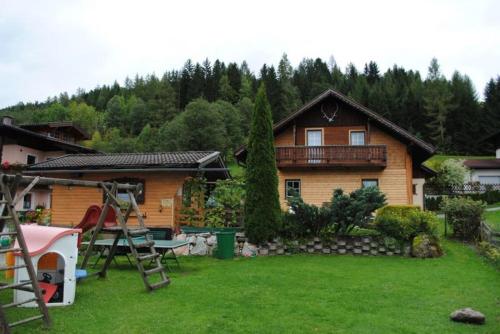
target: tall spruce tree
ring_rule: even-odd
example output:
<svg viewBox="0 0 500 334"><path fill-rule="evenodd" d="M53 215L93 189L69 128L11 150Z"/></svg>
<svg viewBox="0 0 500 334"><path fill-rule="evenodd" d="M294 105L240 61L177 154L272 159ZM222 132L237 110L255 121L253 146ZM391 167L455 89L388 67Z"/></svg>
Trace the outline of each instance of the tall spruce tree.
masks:
<svg viewBox="0 0 500 334"><path fill-rule="evenodd" d="M446 151L450 143L451 138L448 135L446 126L448 114L453 107L452 102L453 97L450 91L449 84L445 77L441 73L437 59L433 58L429 67L429 71L427 79L425 83L424 98L423 96L425 112L430 120L427 125L430 132L429 136L437 147L442 151Z"/></svg>
<svg viewBox="0 0 500 334"><path fill-rule="evenodd" d="M280 226L280 209L278 189L278 181L273 141L272 118L271 109L267 99L265 85L261 83L256 96L255 105L247 148L248 152L246 176L247 177L246 186L245 221L245 230L250 242L258 244L268 241L274 237Z"/></svg>

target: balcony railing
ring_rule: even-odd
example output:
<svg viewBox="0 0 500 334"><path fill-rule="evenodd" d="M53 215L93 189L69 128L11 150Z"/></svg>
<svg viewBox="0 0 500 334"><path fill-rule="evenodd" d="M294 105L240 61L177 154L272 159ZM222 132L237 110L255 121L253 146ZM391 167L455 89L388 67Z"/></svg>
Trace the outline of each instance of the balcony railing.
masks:
<svg viewBox="0 0 500 334"><path fill-rule="evenodd" d="M277 166L281 168L286 167L381 167L385 167L387 160L387 150L386 145L364 145L360 146L342 145L334 145L330 146L302 146L276 147L276 154Z"/></svg>

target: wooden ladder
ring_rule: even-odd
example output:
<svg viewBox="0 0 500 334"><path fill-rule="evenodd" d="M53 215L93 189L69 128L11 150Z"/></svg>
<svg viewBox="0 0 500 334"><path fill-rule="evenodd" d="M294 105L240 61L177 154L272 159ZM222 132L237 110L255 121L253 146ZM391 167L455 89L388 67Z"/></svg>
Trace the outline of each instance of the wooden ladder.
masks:
<svg viewBox="0 0 500 334"><path fill-rule="evenodd" d="M0 291L17 290L27 291L34 293L34 297L23 301L6 304L0 304L0 328L4 334L10 333L10 328L35 320L42 319L46 327L50 327L51 323L47 307L43 298L42 291L39 286L36 273L23 235L18 215L15 209L15 205L35 186L39 178L35 178L21 193L13 199L12 195L16 193L17 187L17 183L16 179L10 183L5 179L3 174L0 174L0 186L1 190L0 205L0 236L10 236L17 240L19 248L0 249L0 254L5 254L9 252L21 252L25 264L10 266L0 266L0 271L13 270L26 268L29 276L29 280L17 283L0 282ZM40 314L14 322L8 323L4 310L13 307L36 301ZM2 232L6 222L12 222L14 227L14 231L6 232Z"/></svg>
<svg viewBox="0 0 500 334"><path fill-rule="evenodd" d="M160 260L161 255L156 251L154 241L148 233L149 231L145 225L144 220L136 201L136 196L142 192L142 185L138 185L134 193L127 189L129 204L125 213L121 213L120 202L116 197L117 184L116 181L110 189L102 182L101 187L106 195L106 200L102 211L82 262L81 268L84 269L87 265L94 248L97 237L100 233L111 233L115 235L114 242L109 251L103 266L96 274L104 278L112 261L120 240L124 237L135 260L139 272L143 280L146 290L151 291L160 288L169 284L170 280L166 273L165 269ZM114 227L104 227L104 222L110 208L115 210L119 225ZM127 222L132 212L134 212L139 222L139 227L131 228L127 227ZM160 274L160 280L154 283L150 281L154 274ZM156 264L153 268L149 269L144 268L147 262ZM149 253L143 254L138 252L138 249L145 249L149 249Z"/></svg>

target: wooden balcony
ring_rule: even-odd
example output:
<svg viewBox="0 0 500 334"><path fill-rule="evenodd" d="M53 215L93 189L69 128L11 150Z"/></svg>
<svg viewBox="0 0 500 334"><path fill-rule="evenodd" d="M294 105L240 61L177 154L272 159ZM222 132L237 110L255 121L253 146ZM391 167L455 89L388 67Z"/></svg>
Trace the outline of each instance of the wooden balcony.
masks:
<svg viewBox="0 0 500 334"><path fill-rule="evenodd" d="M387 150L386 145L365 145L361 146L341 145L333 145L329 146L302 146L276 147L277 168L296 168L300 167L315 168L337 168L350 167L385 168L387 163Z"/></svg>

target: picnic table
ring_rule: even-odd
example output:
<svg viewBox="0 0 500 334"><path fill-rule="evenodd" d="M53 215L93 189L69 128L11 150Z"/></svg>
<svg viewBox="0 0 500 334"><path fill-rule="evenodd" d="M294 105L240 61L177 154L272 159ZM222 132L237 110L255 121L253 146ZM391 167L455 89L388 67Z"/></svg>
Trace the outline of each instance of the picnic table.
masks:
<svg viewBox="0 0 500 334"><path fill-rule="evenodd" d="M180 265L176 254L175 253L175 249L188 245L189 243L185 241L177 240L154 240L154 247L157 252L161 254L161 263L166 265L167 269L169 269L168 265L166 261L171 260L175 261L180 268ZM95 245L100 247L100 249L97 260L94 264L94 268L103 254L107 250L109 251L113 245L114 239L102 239L100 240L96 240ZM121 254L126 256L130 264L133 265L128 256L129 247L127 239L119 239L117 246L117 251L114 255ZM134 240L144 240L144 237L140 238L134 238ZM90 242L83 242L83 244L88 246ZM170 252L171 256L167 257L166 255Z"/></svg>

